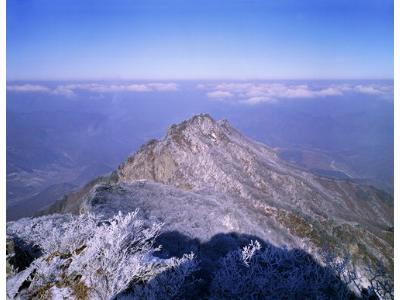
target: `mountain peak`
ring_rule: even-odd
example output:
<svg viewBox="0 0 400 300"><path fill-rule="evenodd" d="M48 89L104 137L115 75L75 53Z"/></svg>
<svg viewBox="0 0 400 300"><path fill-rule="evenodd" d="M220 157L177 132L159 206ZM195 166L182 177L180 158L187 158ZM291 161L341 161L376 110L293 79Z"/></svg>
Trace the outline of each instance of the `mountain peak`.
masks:
<svg viewBox="0 0 400 300"><path fill-rule="evenodd" d="M251 233L270 240L276 244L284 243L297 248L307 244L308 249L315 249L322 246L335 247L351 250L354 257L371 260L382 259L385 266L391 266L393 262L392 238L386 229L393 226L393 207L381 192L351 181L337 180L321 177L283 162L273 150L244 136L225 120L217 121L207 114L200 114L170 127L164 139L150 141L118 167L109 178L101 179L86 186L78 193L72 194L57 206L60 211L82 210L112 213L118 210L130 211L137 206L147 210L145 214L155 216L166 222L174 230L185 230L196 238L207 238L224 230Z"/></svg>
<svg viewBox="0 0 400 300"><path fill-rule="evenodd" d="M215 122L215 120L207 113L199 113L201 114L197 114L192 117L188 119L188 122L204 122L208 121Z"/></svg>
<svg viewBox="0 0 400 300"><path fill-rule="evenodd" d="M196 132L200 131L204 133L219 125L217 123L209 114L203 113L200 114L194 115L194 116L178 124L174 124L169 127L167 136L171 136L177 134L181 134L181 133L189 131L193 133Z"/></svg>

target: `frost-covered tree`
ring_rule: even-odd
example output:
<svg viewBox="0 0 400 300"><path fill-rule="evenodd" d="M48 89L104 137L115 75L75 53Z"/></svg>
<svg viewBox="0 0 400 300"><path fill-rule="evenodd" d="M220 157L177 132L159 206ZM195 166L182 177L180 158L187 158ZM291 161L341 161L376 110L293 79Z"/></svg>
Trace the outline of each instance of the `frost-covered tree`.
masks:
<svg viewBox="0 0 400 300"><path fill-rule="evenodd" d="M378 264L374 269L369 265L367 269L369 287L362 292L366 295L377 295L381 299L394 299L394 286L393 277L389 276L382 264Z"/></svg>
<svg viewBox="0 0 400 300"><path fill-rule="evenodd" d="M289 250L285 248L278 248L268 244L263 248L258 241L252 242L241 250L231 252L220 260L219 268L214 274L210 290L212 299L354 299L358 297L364 299L390 299L393 283L377 270L371 270L375 277L370 277L370 287L364 289L360 285L359 278L348 257L341 259L329 255L325 256L325 263L323 267L307 253L298 249ZM353 291L357 284L359 291L358 295Z"/></svg>
<svg viewBox="0 0 400 300"><path fill-rule="evenodd" d="M266 246L263 250L259 241L255 241L246 246L242 250L234 251L230 253L220 261L220 269L215 273L211 286L212 299L313 299L317 296L320 298L329 298L346 299L346 291L342 283L331 273L323 269L311 256L300 250L294 250L282 249L271 246Z"/></svg>
<svg viewBox="0 0 400 300"><path fill-rule="evenodd" d="M120 294L129 287L135 292L134 286L140 283L141 287L137 289L145 292L150 289L145 285L152 286L151 290L156 290L157 285L162 285L161 289L168 290L172 297L184 282L185 277L195 270L196 264L193 255L186 255L182 258L163 260L154 257L153 253L158 250L154 246L154 242L160 231L162 224L153 224L149 226L137 217L137 211L124 215L120 213L105 221L96 215L86 215L62 217L55 216L56 220L50 217L44 217L33 221L31 235L23 228L11 224L8 233L30 241L42 249L45 254L37 259L25 270L18 273L7 281L8 298L13 298L18 294L28 298L45 296L50 298L63 297L81 299L110 299ZM160 274L166 272L173 276L166 277Z"/></svg>
<svg viewBox="0 0 400 300"><path fill-rule="evenodd" d="M56 214L35 218L27 218L19 220L15 222L9 222L7 225L7 232L10 236L14 236L33 246L37 246L46 254L57 252L63 253L65 252L69 252L83 244L87 239L93 235L97 227L98 217L90 214L85 214L77 216L69 214Z"/></svg>
<svg viewBox="0 0 400 300"><path fill-rule="evenodd" d="M117 299L125 300L132 299L140 300L143 299L149 300L166 299L180 299L184 292L183 288L187 282L190 284L195 281L189 276L198 269L198 264L194 257L193 253L185 255L181 258L172 258L163 261L164 265L158 270L160 272L150 280L144 284L133 284L132 288L127 290L124 294L118 295Z"/></svg>
<svg viewBox="0 0 400 300"><path fill-rule="evenodd" d="M88 286L92 287L92 291L98 295L101 299L107 299L127 288L131 280L137 277L145 280L155 275L157 269L152 261L152 253L156 250L153 246L155 238L159 233L162 224L155 224L146 229L143 221L137 218L137 211L124 216L120 213L105 223L101 224L96 232L82 247L85 247L80 254L73 254L80 259L73 259L69 269L72 271L81 272L82 276L82 281Z"/></svg>
<svg viewBox="0 0 400 300"><path fill-rule="evenodd" d="M331 251L330 251L325 248L320 251L320 255L325 266L330 270L348 287L353 290L363 299L373 300L374 299L394 299L394 284L393 279L387 272L382 264L378 262L374 267L369 263L364 269L357 271L354 265L352 264L350 255L347 253L341 258L336 255ZM363 273L363 276L360 275L360 271Z"/></svg>
<svg viewBox="0 0 400 300"><path fill-rule="evenodd" d="M68 299L178 299L206 297L212 299L350 299L354 298L371 299L393 299L393 280L381 269L369 268L367 279L368 287L361 285L360 277L353 267L349 255L341 259L326 251L321 253L322 264L318 263L312 256L299 249L281 248L255 241L242 248L230 252L208 269L203 263L203 269L198 272L199 264L193 254L186 254L179 258L160 259L154 255L159 248L155 246L155 240L161 229L161 224L149 224L140 219L137 211L125 214L120 213L108 219L96 215L84 214L79 216L65 215L57 215L21 220L7 224L7 236L15 241L22 240L27 244L41 249L43 254L32 262L28 267L16 270L7 278L7 298L29 299L33 298ZM201 257L207 259L207 249L200 247ZM210 252L222 250L217 247Z"/></svg>

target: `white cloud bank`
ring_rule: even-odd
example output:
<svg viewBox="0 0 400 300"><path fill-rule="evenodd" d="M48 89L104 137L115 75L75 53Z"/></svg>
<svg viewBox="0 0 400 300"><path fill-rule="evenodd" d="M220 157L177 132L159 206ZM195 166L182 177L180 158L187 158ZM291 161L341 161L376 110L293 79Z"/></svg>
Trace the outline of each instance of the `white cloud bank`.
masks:
<svg viewBox="0 0 400 300"><path fill-rule="evenodd" d="M283 99L328 97L331 96L341 96L347 93L356 93L370 95L388 99L393 99L393 85L381 83L379 84L375 83L355 84L348 83L334 84L323 86L316 86L305 84L281 83L249 82L229 82L227 83L202 83L197 85L196 88L205 92L210 99L248 104L252 105L265 102L275 102ZM146 83L74 83L58 85L53 87L35 84L15 84L7 86L7 91L18 92L30 92L47 93L69 97L75 96L77 92L84 91L99 94L126 92L136 93L155 92L171 92L180 90L178 84L173 82L148 82Z"/></svg>
<svg viewBox="0 0 400 300"><path fill-rule="evenodd" d="M235 82L235 83L204 84L196 86L198 89L205 90L208 97L216 100L231 101L249 104L256 104L264 102L274 102L281 99L290 98L310 98L336 96L341 96L347 93L359 93L387 97L393 94L393 86L386 84L334 84L323 87L312 87L306 84L271 83L254 83L250 82L242 83Z"/></svg>
<svg viewBox="0 0 400 300"><path fill-rule="evenodd" d="M8 90L6 91L23 92L48 92L51 90L46 87L41 85L26 84L22 84L20 85L8 85L6 89Z"/></svg>
<svg viewBox="0 0 400 300"><path fill-rule="evenodd" d="M222 91L216 90L218 91L215 91L207 93L207 96L211 98L229 98L235 96L230 92L226 91Z"/></svg>
<svg viewBox="0 0 400 300"><path fill-rule="evenodd" d="M53 88L47 87L43 85L23 84L8 85L7 88L8 91L19 92L44 92L58 95L69 96L74 96L76 91L84 91L96 93L103 93L126 92L150 92L173 91L177 91L179 88L178 84L174 83L162 83L157 82L153 83L125 83L121 84L99 83L80 83L59 85Z"/></svg>

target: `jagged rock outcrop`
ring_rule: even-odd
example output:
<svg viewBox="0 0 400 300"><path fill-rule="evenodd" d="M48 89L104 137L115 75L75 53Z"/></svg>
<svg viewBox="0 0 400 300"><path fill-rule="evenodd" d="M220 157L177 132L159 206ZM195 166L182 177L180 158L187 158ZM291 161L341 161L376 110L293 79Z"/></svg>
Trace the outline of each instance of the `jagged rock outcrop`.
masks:
<svg viewBox="0 0 400 300"><path fill-rule="evenodd" d="M358 184L350 180L337 180L321 177L295 167L281 160L273 150L266 146L246 138L226 121L216 121L206 114L200 114L179 124L170 126L164 139L150 141L124 162L109 176L94 181L78 192L73 193L52 207L48 212L66 212L93 211L110 215L120 210L127 211L140 207L144 216L152 216L166 223L167 229L183 231L193 238L206 239L218 233L231 231L257 235L274 243L307 249L312 252L324 246L350 252L355 262L359 264L383 262L388 270L393 270L393 206L392 196L372 187Z"/></svg>
<svg viewBox="0 0 400 300"><path fill-rule="evenodd" d="M7 235L6 240L6 273L7 277L14 275L16 273L21 271L25 269L37 258L41 255L41 251L36 247L32 245L28 244L23 240L16 237Z"/></svg>

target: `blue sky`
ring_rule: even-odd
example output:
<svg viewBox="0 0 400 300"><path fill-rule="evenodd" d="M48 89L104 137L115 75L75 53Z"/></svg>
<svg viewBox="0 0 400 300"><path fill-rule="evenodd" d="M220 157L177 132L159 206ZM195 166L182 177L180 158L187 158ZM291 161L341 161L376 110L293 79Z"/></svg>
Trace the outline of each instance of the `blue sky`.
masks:
<svg viewBox="0 0 400 300"><path fill-rule="evenodd" d="M393 78L393 1L380 0L349 1L285 1L268 0L260 1L174 1L162 0L158 1L46 0L9 0L7 4L7 79L45 80L54 79L147 79L155 80L200 79L374 79Z"/></svg>

